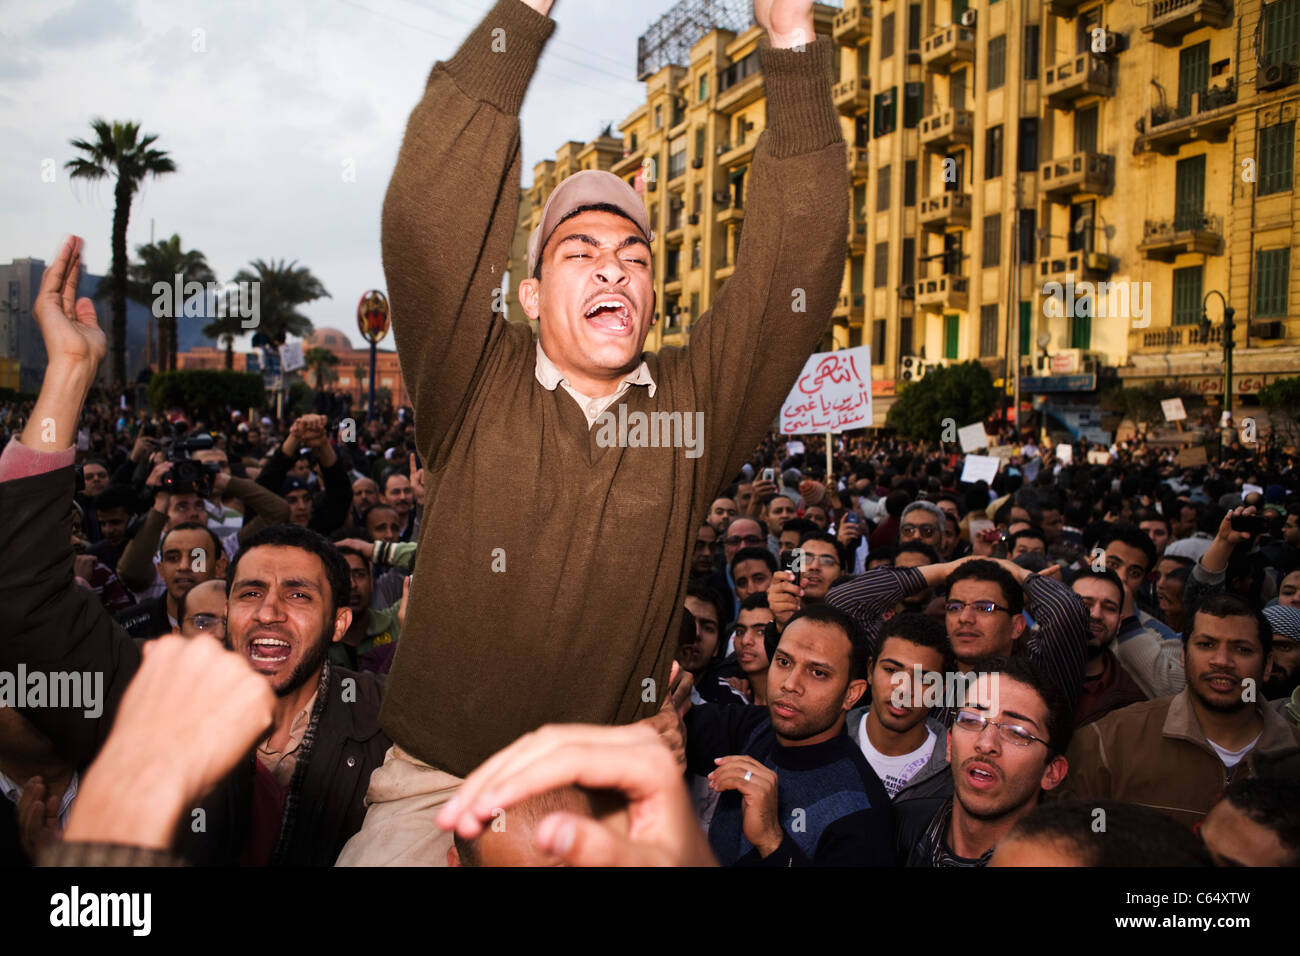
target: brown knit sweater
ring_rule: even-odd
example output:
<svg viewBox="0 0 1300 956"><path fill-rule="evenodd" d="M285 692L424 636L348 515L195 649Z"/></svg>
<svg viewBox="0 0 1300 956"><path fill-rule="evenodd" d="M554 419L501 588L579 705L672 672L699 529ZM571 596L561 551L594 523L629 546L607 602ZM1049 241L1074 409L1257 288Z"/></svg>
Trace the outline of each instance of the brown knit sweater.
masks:
<svg viewBox="0 0 1300 956"><path fill-rule="evenodd" d="M535 345L529 328L493 313L494 290L502 283L516 221L521 166L518 110L553 22L517 0L500 0L452 59L434 66L423 96L412 113L383 209L383 256L402 371L414 402L418 448L426 465L425 512L407 622L387 687L380 723L398 745L438 768L462 776L521 735L549 722L624 723L652 715L662 703L675 646L694 533L717 489L733 476L769 427L788 389L826 329L845 265L848 186L844 143L830 94L834 49L825 36L802 52L761 48L770 123L756 146L736 272L693 328L691 346L644 355L658 389L634 386L621 400L630 412L704 413L704 452L688 459L683 448L601 447L576 401L564 389L546 390L535 380ZM504 29L505 52L493 52L493 30ZM797 288L806 294L806 312L793 311Z"/></svg>

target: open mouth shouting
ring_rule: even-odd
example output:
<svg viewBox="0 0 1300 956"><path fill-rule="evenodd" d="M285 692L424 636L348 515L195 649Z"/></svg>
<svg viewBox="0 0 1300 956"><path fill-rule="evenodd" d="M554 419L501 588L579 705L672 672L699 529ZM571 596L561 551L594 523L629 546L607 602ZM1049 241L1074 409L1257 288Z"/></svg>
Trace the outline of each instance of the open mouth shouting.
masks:
<svg viewBox="0 0 1300 956"><path fill-rule="evenodd" d="M293 644L276 634L264 631L259 631L253 635L248 646L248 657L255 670L264 673L271 673L279 669L290 658Z"/></svg>
<svg viewBox="0 0 1300 956"><path fill-rule="evenodd" d="M968 760L963 764L962 773L970 785L979 790L990 790L1000 782L1001 774L997 767L987 761L973 758Z"/></svg>
<svg viewBox="0 0 1300 956"><path fill-rule="evenodd" d="M615 335L627 335L632 333L634 311L628 298L620 294L603 293L590 302L584 316L589 323L600 331Z"/></svg>

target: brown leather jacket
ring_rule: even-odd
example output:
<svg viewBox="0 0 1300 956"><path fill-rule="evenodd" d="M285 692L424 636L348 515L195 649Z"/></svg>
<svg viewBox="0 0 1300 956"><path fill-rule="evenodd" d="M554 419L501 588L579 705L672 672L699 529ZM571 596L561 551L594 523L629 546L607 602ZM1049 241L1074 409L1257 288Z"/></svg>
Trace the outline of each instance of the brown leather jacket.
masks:
<svg viewBox="0 0 1300 956"><path fill-rule="evenodd" d="M1069 771L1059 794L1063 797L1110 799L1153 807L1192 827L1206 814L1229 781L1226 769L1200 727L1190 701L1190 689L1179 694L1127 706L1077 730L1067 756ZM1234 774L1255 775L1257 758L1300 754L1300 728L1291 726L1271 706L1255 705L1265 725L1257 744L1234 769Z"/></svg>

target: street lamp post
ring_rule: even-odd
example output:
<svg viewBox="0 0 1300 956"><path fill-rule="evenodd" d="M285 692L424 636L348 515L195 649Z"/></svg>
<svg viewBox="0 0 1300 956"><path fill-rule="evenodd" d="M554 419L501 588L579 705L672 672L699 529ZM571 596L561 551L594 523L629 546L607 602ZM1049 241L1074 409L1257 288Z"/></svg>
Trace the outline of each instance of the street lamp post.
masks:
<svg viewBox="0 0 1300 956"><path fill-rule="evenodd" d="M1232 358L1234 343L1234 320L1235 310L1227 304L1226 299L1218 290L1210 290L1204 297L1202 305L1202 326L1206 332L1206 339L1208 343L1209 320L1206 308L1210 296L1218 296L1223 306L1223 344L1225 381L1224 392L1224 410L1231 415L1232 409Z"/></svg>

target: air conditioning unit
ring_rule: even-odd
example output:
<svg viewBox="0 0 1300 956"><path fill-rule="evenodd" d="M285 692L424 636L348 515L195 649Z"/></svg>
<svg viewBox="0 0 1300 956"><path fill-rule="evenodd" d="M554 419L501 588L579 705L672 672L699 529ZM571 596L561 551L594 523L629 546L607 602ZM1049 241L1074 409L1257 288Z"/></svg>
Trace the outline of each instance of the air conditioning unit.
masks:
<svg viewBox="0 0 1300 956"><path fill-rule="evenodd" d="M1085 262L1088 269L1105 272L1109 272L1111 268L1111 258L1108 254L1095 252L1089 252L1086 257Z"/></svg>
<svg viewBox="0 0 1300 956"><path fill-rule="evenodd" d="M977 19L977 14L975 10L971 9L967 9L961 14L960 21L961 25L965 27L972 28L976 25Z"/></svg>
<svg viewBox="0 0 1300 956"><path fill-rule="evenodd" d="M646 183L646 188L649 192L653 192L657 191L657 181L652 179Z"/></svg>
<svg viewBox="0 0 1300 956"><path fill-rule="evenodd" d="M1250 334L1257 339L1278 339L1285 338L1285 327L1282 321L1272 320L1274 321L1251 321L1250 326Z"/></svg>
<svg viewBox="0 0 1300 956"><path fill-rule="evenodd" d="M913 355L903 355L900 359L901 376L903 381L908 382L917 381L924 377L926 370L925 362L921 357Z"/></svg>
<svg viewBox="0 0 1300 956"><path fill-rule="evenodd" d="M1262 67L1258 72L1256 78L1256 91L1268 91L1282 88L1295 82L1297 74L1297 65L1292 63L1275 63Z"/></svg>
<svg viewBox="0 0 1300 956"><path fill-rule="evenodd" d="M900 286L899 293L900 299L911 300L915 298L915 285L910 283Z"/></svg>
<svg viewBox="0 0 1300 956"><path fill-rule="evenodd" d="M690 225L695 226L699 224L700 217L698 213L693 213L688 216L688 221Z"/></svg>
<svg viewBox="0 0 1300 956"><path fill-rule="evenodd" d="M697 156L692 159L691 164L692 168L697 169L701 169L704 164L704 160L702 156Z"/></svg>
<svg viewBox="0 0 1300 956"><path fill-rule="evenodd" d="M1121 48L1122 39L1120 35L1109 31L1104 31L1093 48L1094 52L1103 55L1111 55L1119 52Z"/></svg>

